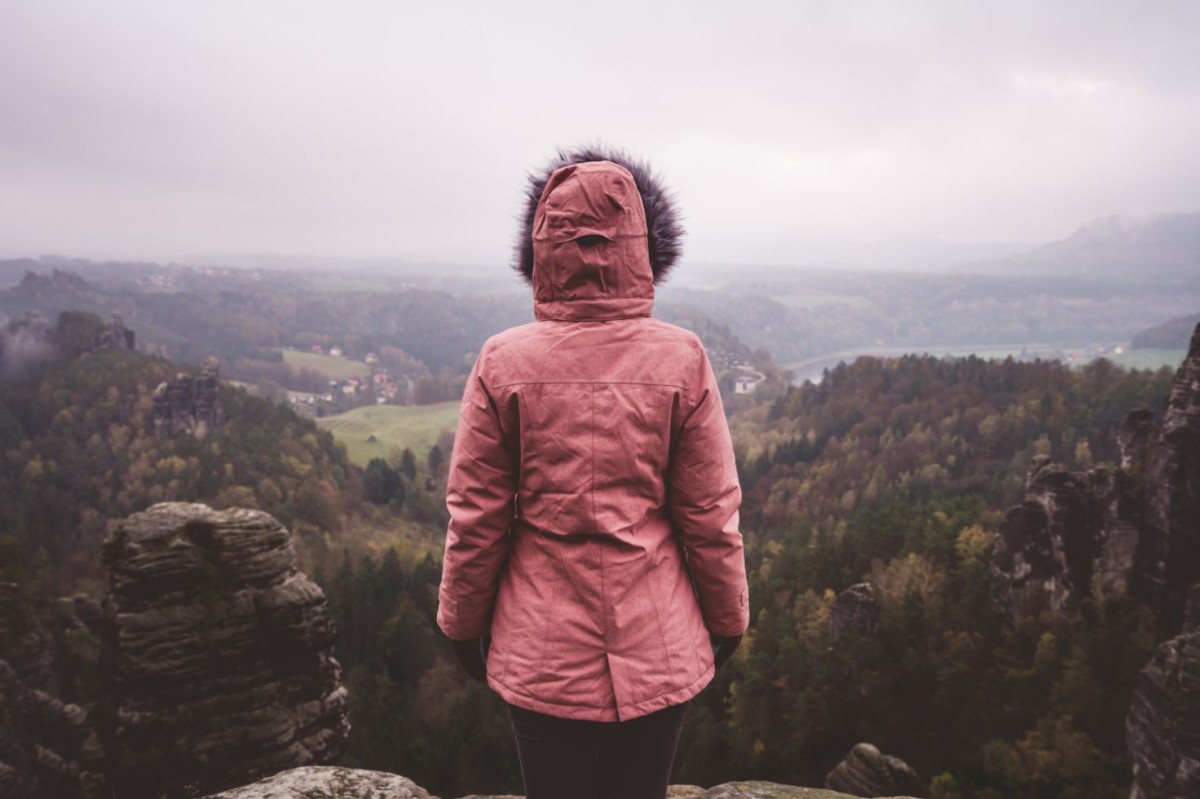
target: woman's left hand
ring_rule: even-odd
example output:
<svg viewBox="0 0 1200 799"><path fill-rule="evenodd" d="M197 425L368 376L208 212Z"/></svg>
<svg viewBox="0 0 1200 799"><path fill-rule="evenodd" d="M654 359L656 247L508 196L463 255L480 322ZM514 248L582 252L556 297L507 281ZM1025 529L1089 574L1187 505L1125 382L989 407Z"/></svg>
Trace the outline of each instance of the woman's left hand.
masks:
<svg viewBox="0 0 1200 799"><path fill-rule="evenodd" d="M455 654L460 664L470 677L479 682L486 684L487 680L485 661L482 652L482 638L477 638L463 641L452 640Z"/></svg>

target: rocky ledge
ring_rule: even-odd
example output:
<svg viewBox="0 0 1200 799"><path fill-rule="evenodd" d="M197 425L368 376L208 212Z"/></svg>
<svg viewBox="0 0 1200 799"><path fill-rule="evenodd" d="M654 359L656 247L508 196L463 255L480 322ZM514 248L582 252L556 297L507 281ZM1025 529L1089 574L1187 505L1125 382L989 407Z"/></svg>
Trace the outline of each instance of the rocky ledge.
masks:
<svg viewBox="0 0 1200 799"><path fill-rule="evenodd" d="M209 796L205 799L438 799L407 778L387 773L337 767L304 767L290 770L255 783ZM671 786L667 799L856 799L851 795L829 790L798 787L760 781L726 783L706 789L696 786ZM493 796L473 795L462 799L521 799L514 796ZM895 797L891 799L910 799L906 797Z"/></svg>

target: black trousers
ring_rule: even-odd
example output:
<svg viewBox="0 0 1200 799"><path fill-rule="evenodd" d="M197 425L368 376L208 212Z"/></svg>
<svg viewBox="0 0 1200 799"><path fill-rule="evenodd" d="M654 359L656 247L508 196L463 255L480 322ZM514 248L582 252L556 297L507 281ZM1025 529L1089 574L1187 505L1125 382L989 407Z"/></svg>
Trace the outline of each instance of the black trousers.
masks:
<svg viewBox="0 0 1200 799"><path fill-rule="evenodd" d="M595 722L558 718L509 705L509 715L517 746L527 799L664 799L686 709L683 703L637 718L621 722Z"/></svg>

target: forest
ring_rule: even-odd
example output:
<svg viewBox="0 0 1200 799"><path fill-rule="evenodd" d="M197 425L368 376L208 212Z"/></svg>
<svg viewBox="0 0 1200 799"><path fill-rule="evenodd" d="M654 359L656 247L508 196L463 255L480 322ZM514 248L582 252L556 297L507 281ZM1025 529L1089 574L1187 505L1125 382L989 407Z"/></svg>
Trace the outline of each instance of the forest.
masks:
<svg viewBox="0 0 1200 799"><path fill-rule="evenodd" d="M827 371L822 380L731 402L731 425L745 497L743 511L754 616L745 644L690 709L673 781L706 784L751 777L812 786L858 741L868 740L916 767L939 799L1124 796L1129 780L1122 725L1133 679L1155 643L1151 612L1123 594L1095 591L1057 616L1017 617L1000 607L990 557L1000 519L1022 495L1025 472L1043 454L1081 471L1118 459L1115 431L1129 409L1162 407L1171 372L1127 371L1102 359L1075 370L1059 363L909 357L867 358ZM63 345L59 355L0 385L0 503L13 510L0 523L4 579L19 581L35 604L78 591L98 597L105 590L96 552L112 520L167 499L266 509L292 528L302 563L328 594L338 626L337 652L350 693L353 730L345 764L402 773L442 795L519 790L519 774L501 701L461 673L435 623L446 453L438 446L424 459L404 450L356 468L327 433L281 406L223 385L219 395L229 421L205 438L156 436L150 421L153 388L182 368L157 355ZM869 582L882 608L872 635L833 636L829 616L838 591ZM66 314L56 324L61 343L100 323L96 316ZM718 325L712 331L736 360L748 351Z"/></svg>

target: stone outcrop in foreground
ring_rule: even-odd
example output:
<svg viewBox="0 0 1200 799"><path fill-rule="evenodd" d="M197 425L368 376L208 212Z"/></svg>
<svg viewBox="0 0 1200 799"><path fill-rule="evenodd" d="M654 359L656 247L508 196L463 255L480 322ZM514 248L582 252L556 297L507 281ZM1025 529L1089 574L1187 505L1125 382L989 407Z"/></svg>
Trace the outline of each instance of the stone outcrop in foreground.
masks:
<svg viewBox="0 0 1200 799"><path fill-rule="evenodd" d="M117 797L191 796L244 783L291 767L337 761L349 735L348 704L337 661L332 656L334 629L323 591L298 569L289 531L267 513L241 509L217 511L203 505L164 502L123 521L104 544L103 556L111 581L104 608L105 707L101 721L109 773Z"/></svg>
<svg viewBox="0 0 1200 799"><path fill-rule="evenodd" d="M290 770L253 784L211 795L207 799L326 799L437 799L407 778L387 773L337 767L307 767ZM849 795L828 790L798 787L760 781L728 783L705 789L694 786L671 786L667 799L855 799ZM462 799L521 799L517 797L507 797L474 795ZM905 796L892 799L911 799Z"/></svg>

